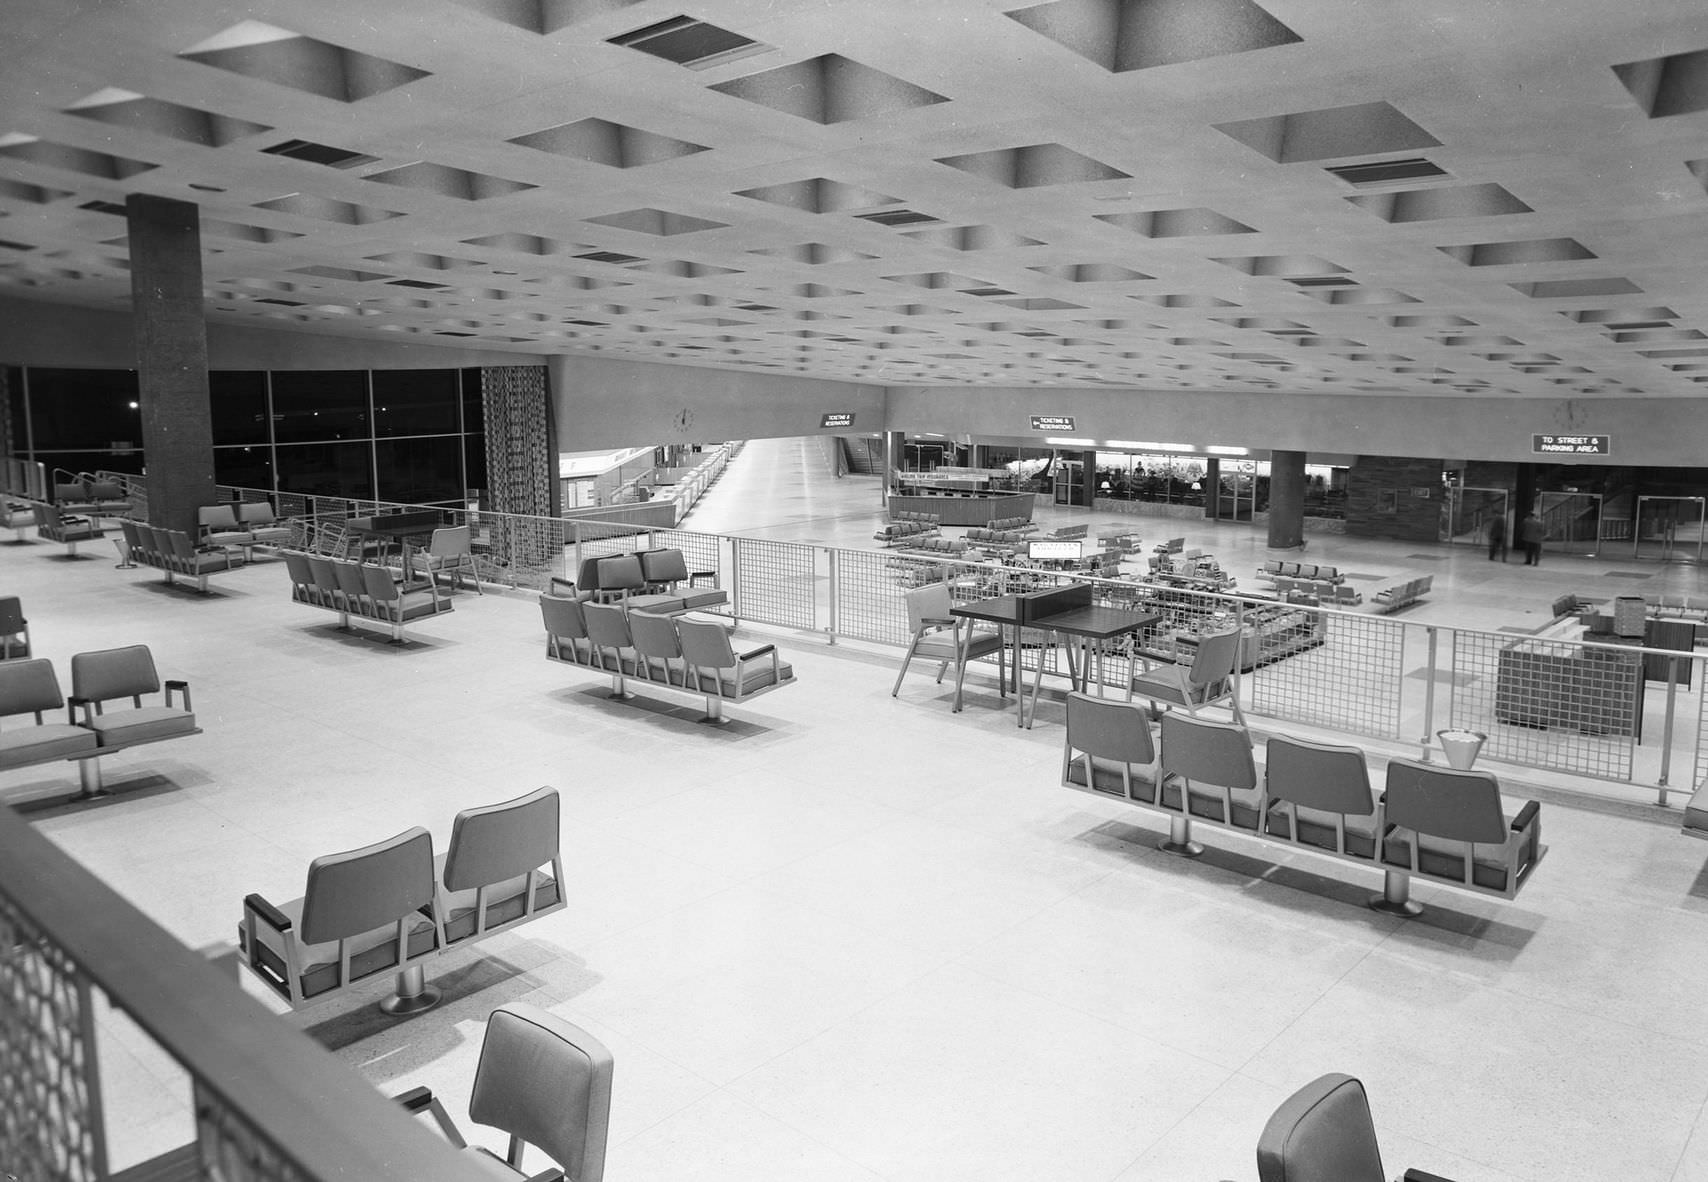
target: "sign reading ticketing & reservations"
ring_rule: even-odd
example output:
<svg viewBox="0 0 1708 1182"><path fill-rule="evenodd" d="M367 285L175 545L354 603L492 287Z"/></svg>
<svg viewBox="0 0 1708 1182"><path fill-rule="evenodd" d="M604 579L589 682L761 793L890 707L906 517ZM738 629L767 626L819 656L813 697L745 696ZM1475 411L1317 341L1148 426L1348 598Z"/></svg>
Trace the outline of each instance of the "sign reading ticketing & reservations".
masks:
<svg viewBox="0 0 1708 1182"><path fill-rule="evenodd" d="M823 414L821 421L821 429L840 428L852 427L855 420L855 414L851 412L829 412Z"/></svg>
<svg viewBox="0 0 1708 1182"><path fill-rule="evenodd" d="M1533 439L1533 454L1544 454L1606 455L1611 453L1610 435L1566 435L1534 434Z"/></svg>
<svg viewBox="0 0 1708 1182"><path fill-rule="evenodd" d="M1074 417L1068 416L1048 416L1032 415L1031 420L1031 430L1049 433L1072 432L1076 429Z"/></svg>

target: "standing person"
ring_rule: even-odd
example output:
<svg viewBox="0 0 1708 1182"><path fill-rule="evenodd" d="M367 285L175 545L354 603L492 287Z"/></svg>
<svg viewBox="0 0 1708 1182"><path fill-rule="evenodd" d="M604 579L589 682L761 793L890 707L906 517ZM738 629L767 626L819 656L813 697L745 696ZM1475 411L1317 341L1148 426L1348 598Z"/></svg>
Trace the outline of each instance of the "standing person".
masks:
<svg viewBox="0 0 1708 1182"><path fill-rule="evenodd" d="M1488 533L1489 560L1493 561L1498 557L1500 561L1504 563L1507 557L1506 530L1505 514L1503 512L1490 521Z"/></svg>
<svg viewBox="0 0 1708 1182"><path fill-rule="evenodd" d="M1543 539L1545 531L1543 524L1534 514L1527 512L1518 529L1518 540L1526 553L1526 565L1539 565Z"/></svg>

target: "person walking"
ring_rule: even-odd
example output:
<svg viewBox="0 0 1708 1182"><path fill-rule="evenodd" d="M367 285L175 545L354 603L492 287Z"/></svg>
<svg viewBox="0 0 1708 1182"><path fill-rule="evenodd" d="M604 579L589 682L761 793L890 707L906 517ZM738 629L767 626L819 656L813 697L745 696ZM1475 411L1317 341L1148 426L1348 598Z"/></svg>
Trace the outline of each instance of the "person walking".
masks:
<svg viewBox="0 0 1708 1182"><path fill-rule="evenodd" d="M1504 512L1491 519L1488 530L1489 560L1494 561L1498 557L1500 561L1504 563L1507 557L1506 528L1505 514Z"/></svg>
<svg viewBox="0 0 1708 1182"><path fill-rule="evenodd" d="M1526 553L1525 565L1539 565L1545 529L1541 520L1532 513L1527 513L1518 528L1518 540Z"/></svg>

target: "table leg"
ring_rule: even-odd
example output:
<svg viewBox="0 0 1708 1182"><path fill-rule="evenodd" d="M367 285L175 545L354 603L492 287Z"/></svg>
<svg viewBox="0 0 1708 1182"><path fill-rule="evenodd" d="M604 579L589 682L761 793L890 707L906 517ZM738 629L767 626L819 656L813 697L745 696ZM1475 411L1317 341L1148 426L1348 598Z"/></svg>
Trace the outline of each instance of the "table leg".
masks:
<svg viewBox="0 0 1708 1182"><path fill-rule="evenodd" d="M956 628L957 650L955 691L951 712L960 712L962 708L963 684L971 633L971 624L967 622L965 627Z"/></svg>

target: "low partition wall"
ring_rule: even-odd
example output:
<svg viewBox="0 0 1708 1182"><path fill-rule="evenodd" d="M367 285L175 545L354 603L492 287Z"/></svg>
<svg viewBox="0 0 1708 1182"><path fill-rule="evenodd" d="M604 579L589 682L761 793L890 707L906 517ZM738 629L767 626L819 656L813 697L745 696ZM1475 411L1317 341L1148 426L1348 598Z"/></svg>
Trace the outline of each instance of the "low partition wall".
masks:
<svg viewBox="0 0 1708 1182"><path fill-rule="evenodd" d="M1030 521L1034 513L1035 493L1001 494L958 494L945 492L933 495L906 495L891 493L887 507L893 519L896 512L904 510L938 515L943 526L983 526L996 519L1020 517Z"/></svg>

